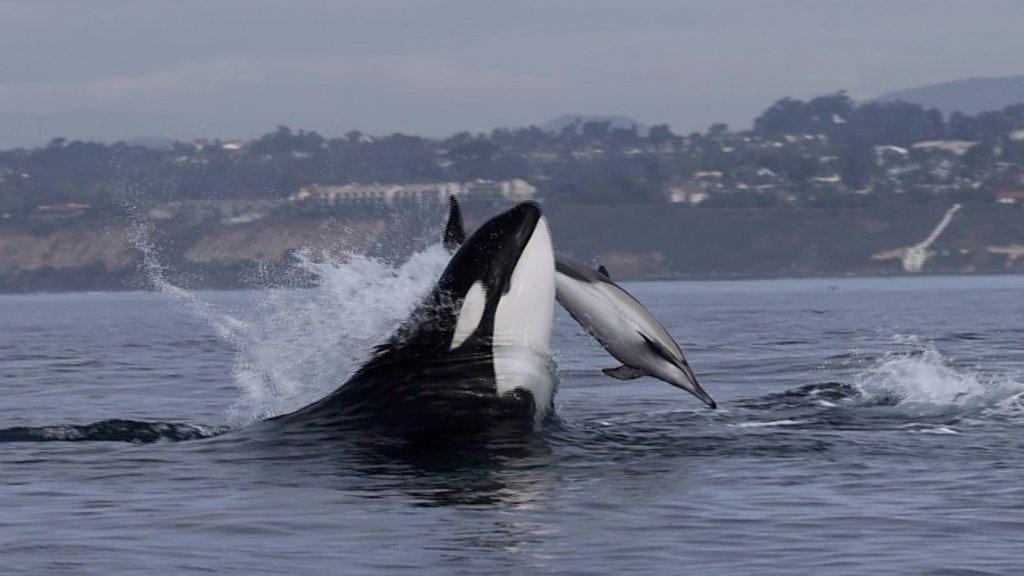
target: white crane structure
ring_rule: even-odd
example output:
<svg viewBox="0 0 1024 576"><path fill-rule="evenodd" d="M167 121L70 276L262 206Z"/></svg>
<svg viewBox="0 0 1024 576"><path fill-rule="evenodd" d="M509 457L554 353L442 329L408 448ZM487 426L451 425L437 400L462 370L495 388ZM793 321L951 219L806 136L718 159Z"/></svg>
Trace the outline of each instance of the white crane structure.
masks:
<svg viewBox="0 0 1024 576"><path fill-rule="evenodd" d="M961 207L961 203L956 203L948 209L935 227L927 237L921 242L915 245L908 247L902 258L902 265L905 272L912 273L920 273L923 269L929 256L929 248L939 237L949 225Z"/></svg>

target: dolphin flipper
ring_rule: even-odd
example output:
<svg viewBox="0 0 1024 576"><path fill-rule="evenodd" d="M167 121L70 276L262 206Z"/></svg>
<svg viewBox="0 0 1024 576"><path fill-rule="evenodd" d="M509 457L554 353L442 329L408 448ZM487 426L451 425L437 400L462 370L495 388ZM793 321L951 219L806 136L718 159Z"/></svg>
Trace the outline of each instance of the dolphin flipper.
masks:
<svg viewBox="0 0 1024 576"><path fill-rule="evenodd" d="M601 371L608 376L621 380L632 380L647 375L645 371L623 365L615 368L606 368Z"/></svg>

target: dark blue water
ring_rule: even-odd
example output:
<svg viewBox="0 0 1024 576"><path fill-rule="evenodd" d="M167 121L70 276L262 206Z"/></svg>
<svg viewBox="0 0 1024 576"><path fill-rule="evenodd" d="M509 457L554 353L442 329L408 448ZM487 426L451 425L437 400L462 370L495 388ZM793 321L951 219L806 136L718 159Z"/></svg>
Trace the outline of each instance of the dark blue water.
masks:
<svg viewBox="0 0 1024 576"><path fill-rule="evenodd" d="M676 336L720 410L712 412L682 391L653 380L615 381L599 373L615 363L560 313L553 341L559 368L558 421L533 434L491 445L410 450L368 437L278 437L251 423L327 393L399 319L439 265L429 257L396 273L367 260L323 271L324 285L315 290L212 293L107 293L0 297L0 426L9 435L0 446L0 574L123 574L144 573L311 574L740 574L1017 574L1024 568L1024 277L923 278L627 283ZM144 431L131 424L108 423L107 435L129 441L71 441L104 431L70 427L109 419L166 423ZM231 429L207 440L172 441L165 438L209 435Z"/></svg>

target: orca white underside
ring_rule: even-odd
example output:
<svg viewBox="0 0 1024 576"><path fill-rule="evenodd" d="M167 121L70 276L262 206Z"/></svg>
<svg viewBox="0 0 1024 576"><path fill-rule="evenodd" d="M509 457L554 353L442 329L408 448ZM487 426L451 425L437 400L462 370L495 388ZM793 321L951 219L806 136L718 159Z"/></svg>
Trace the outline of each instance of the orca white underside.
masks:
<svg viewBox="0 0 1024 576"><path fill-rule="evenodd" d="M550 339L555 298L555 271L554 256L546 219L541 217L513 272L508 292L501 296L496 312L493 339L493 358L498 395L505 395L517 389L529 391L533 397L538 418L542 417L551 405L555 389L550 360Z"/></svg>

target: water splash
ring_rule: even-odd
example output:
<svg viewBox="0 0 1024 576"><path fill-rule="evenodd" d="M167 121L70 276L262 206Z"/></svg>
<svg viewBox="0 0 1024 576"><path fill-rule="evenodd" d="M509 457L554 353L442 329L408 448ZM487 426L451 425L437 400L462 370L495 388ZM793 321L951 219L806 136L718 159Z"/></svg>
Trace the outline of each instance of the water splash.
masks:
<svg viewBox="0 0 1024 576"><path fill-rule="evenodd" d="M239 390L239 398L228 411L227 421L235 427L292 410L326 394L345 381L367 355L371 347L390 335L410 313L439 275L450 255L439 244L414 254L402 264L392 265L378 259L354 254L344 254L334 259L318 260L307 250L296 253L296 269L314 279L312 289L262 289L257 292L255 304L249 310L228 312L201 298L198 293L176 286L167 280L146 224L139 220L132 230L131 240L142 255L142 270L152 286L175 300L186 310L203 320L235 350L233 377Z"/></svg>
<svg viewBox="0 0 1024 576"><path fill-rule="evenodd" d="M393 332L408 315L436 280L450 256L439 244L415 254L397 267L366 256L349 255L344 260L316 261L306 252L299 252L296 265L317 279L313 288L300 290L268 290L260 292L258 304L231 340L236 352L234 375L242 395L230 412L230 421L241 423L291 410L322 396L342 383L363 361L371 348Z"/></svg>
<svg viewBox="0 0 1024 576"><path fill-rule="evenodd" d="M141 269L145 277L156 290L172 298L185 308L208 323L222 339L234 344L235 334L244 328L244 323L231 315L217 309L211 303L201 300L195 292L178 287L167 280L164 266L160 263L158 250L151 240L152 230L149 223L136 214L132 219L128 234L128 240L141 254Z"/></svg>
<svg viewBox="0 0 1024 576"><path fill-rule="evenodd" d="M848 381L809 384L755 398L738 400L736 406L761 412L749 426L766 426L765 422L778 423L780 415L834 427L868 427L872 429L889 426L925 426L927 430L907 429L932 433L957 433L953 429L944 430L927 426L966 422L982 422L1007 419L1018 421L1024 414L1024 376L998 367L983 369L959 364L945 357L933 344L912 336L894 335L890 343L891 351L852 367Z"/></svg>
<svg viewBox="0 0 1024 576"><path fill-rule="evenodd" d="M1024 393L1024 382L1008 374L993 374L966 367L954 366L934 345L917 343L917 348L911 351L886 354L870 366L856 374L853 384L860 394L858 402L873 405L894 406L921 413L968 409L983 409L1004 403Z"/></svg>

